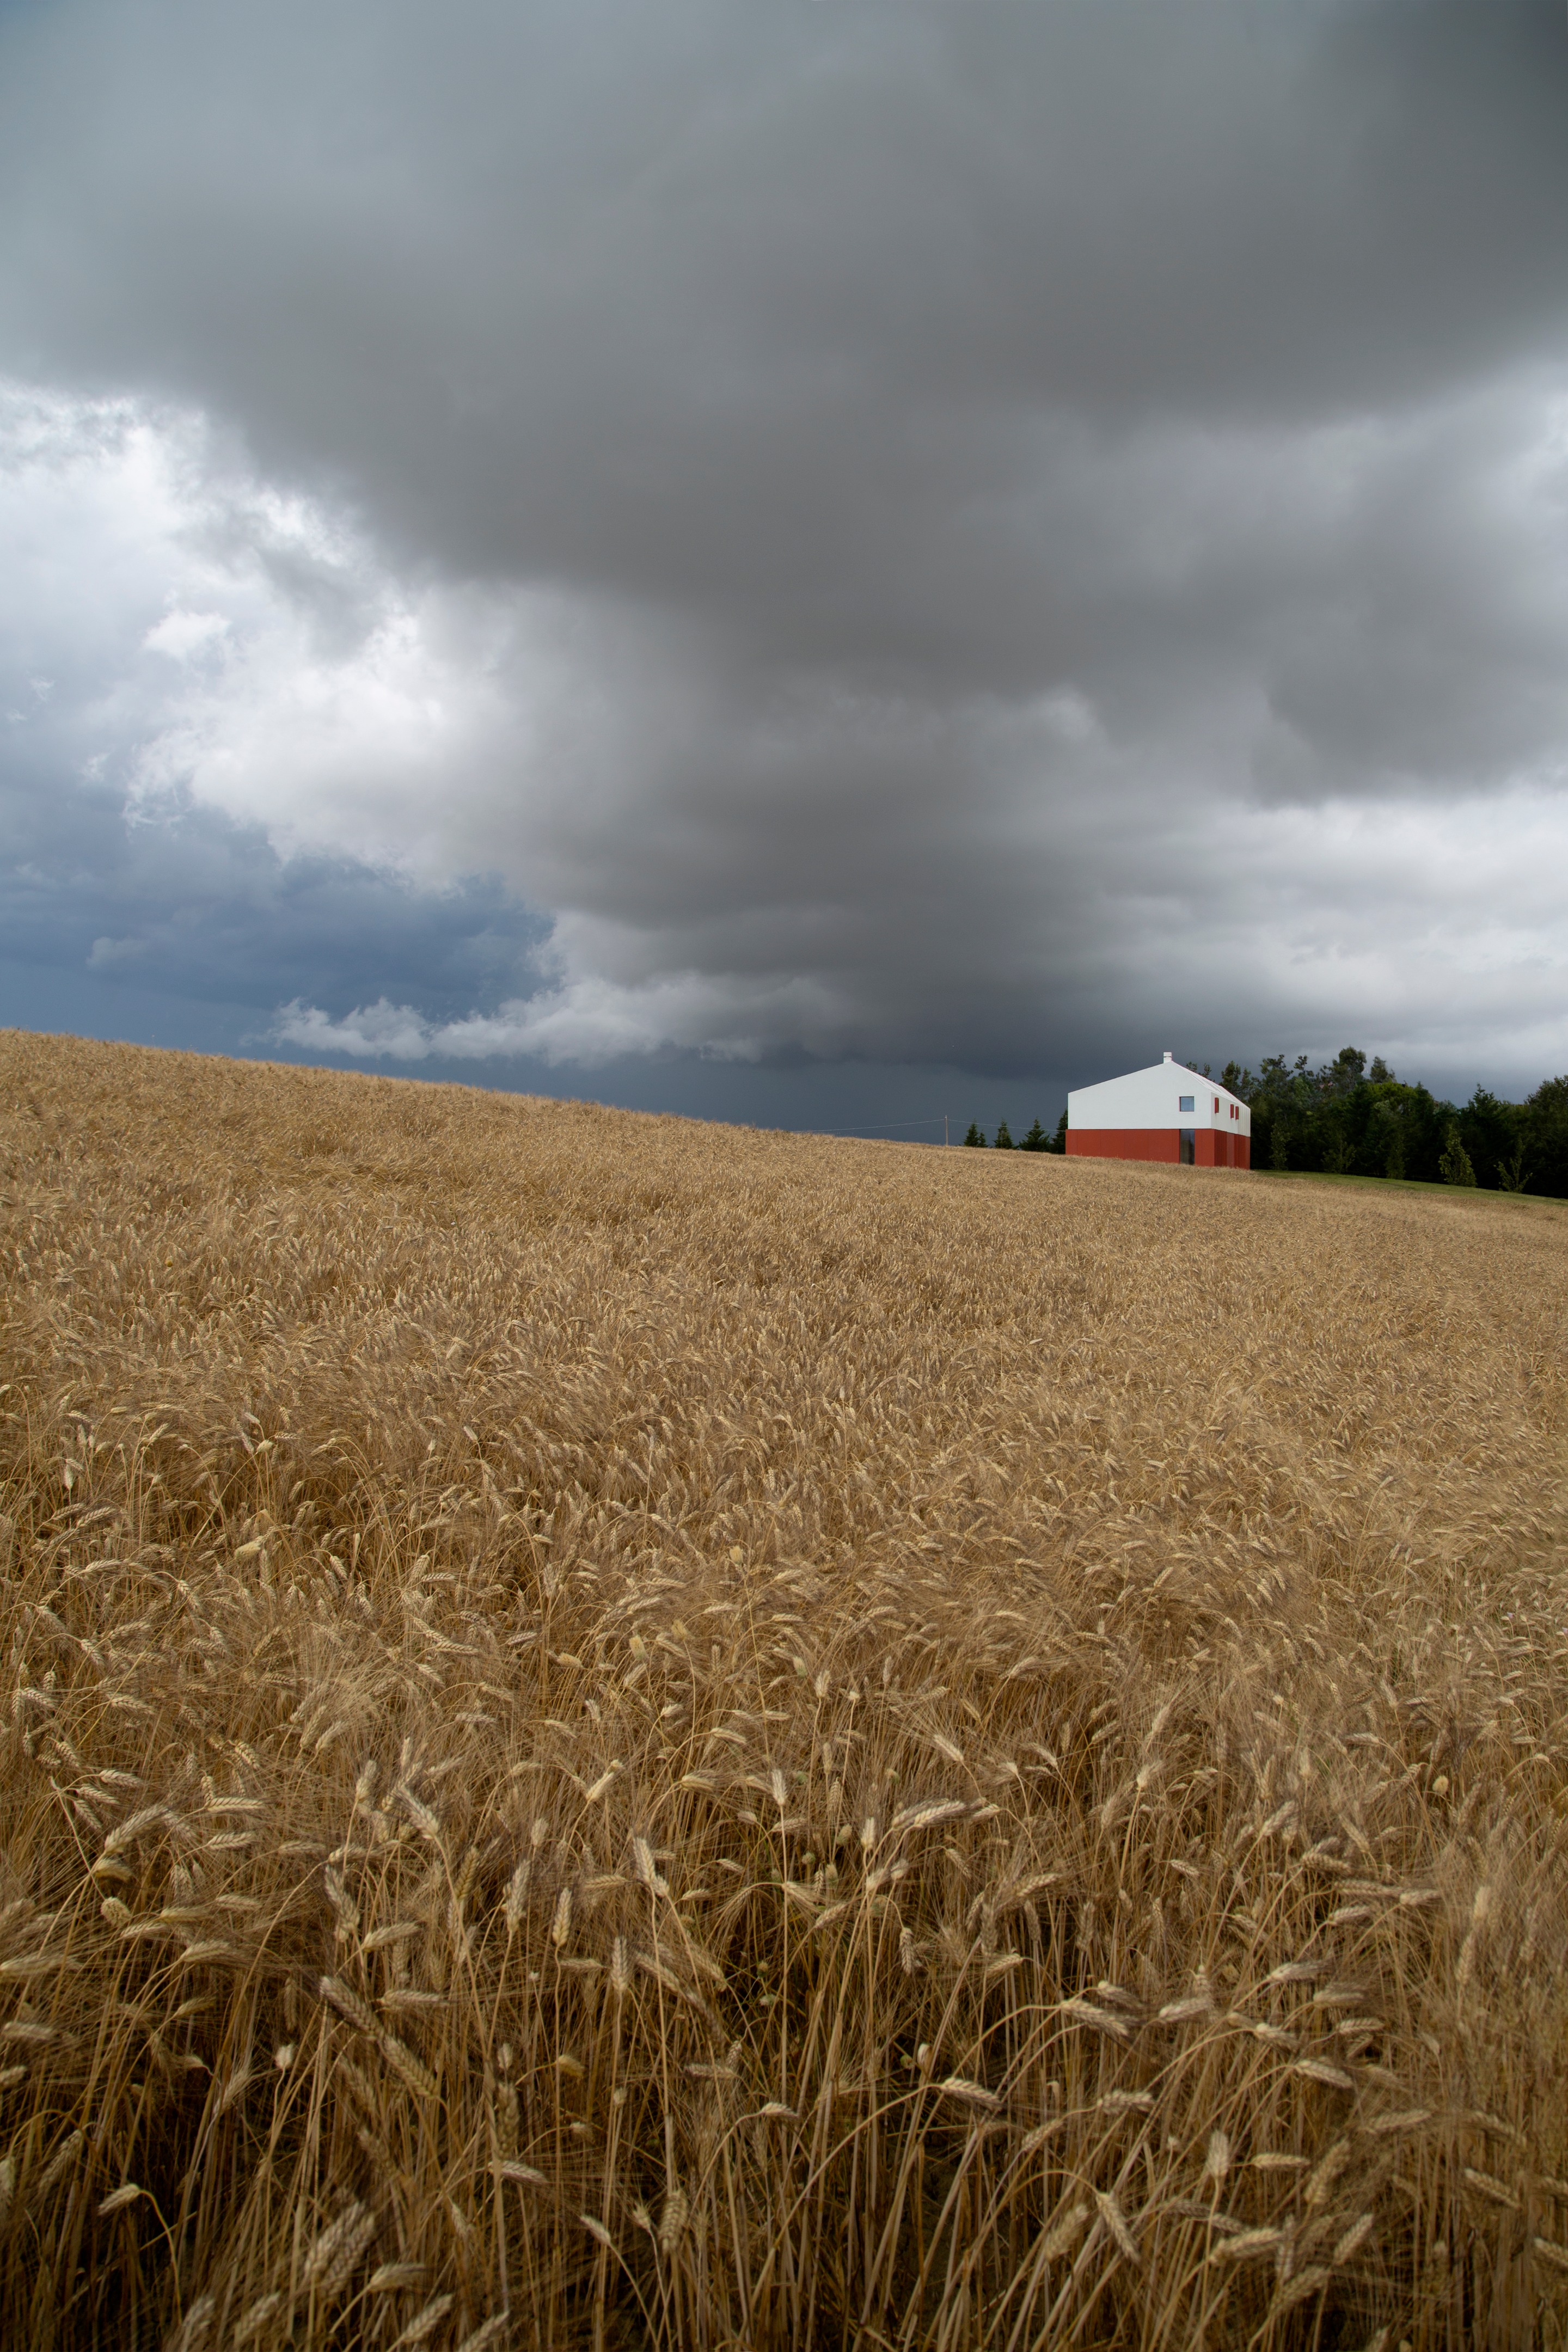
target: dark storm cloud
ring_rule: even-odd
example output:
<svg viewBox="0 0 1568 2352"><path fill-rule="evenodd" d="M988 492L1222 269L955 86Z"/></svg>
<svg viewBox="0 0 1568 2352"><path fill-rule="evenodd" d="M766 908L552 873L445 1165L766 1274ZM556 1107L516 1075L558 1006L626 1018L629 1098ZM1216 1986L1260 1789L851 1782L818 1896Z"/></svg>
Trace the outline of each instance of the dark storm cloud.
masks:
<svg viewBox="0 0 1568 2352"><path fill-rule="evenodd" d="M348 787L304 794L252 677L242 759L210 694L186 781L234 815L342 849L409 854L440 874L490 867L556 921L542 991L475 989L461 1013L514 1003L495 1050L856 1054L1053 1071L1145 1056L1170 1019L1242 1049L1338 1044L1342 1024L1456 1066L1568 1052L1563 927L1538 878L1558 854L1568 752L1568 27L1547 0L803 0L240 8L116 4L5 19L0 349L20 373L201 409L265 477L345 504L411 598L443 582L439 702L495 701L376 808L377 737ZM479 1036L379 952L308 1003L412 1006L398 1051ZM332 609L349 663L367 629L295 540L265 551L274 600L307 612L316 663Z"/></svg>
<svg viewBox="0 0 1568 2352"><path fill-rule="evenodd" d="M196 810L153 824L125 825L121 795L96 785L29 793L25 775L0 785L0 822L8 852L0 868L0 951L12 961L151 990L170 1000L214 1001L251 1013L246 1044L266 1043L279 996L350 1003L371 971L447 1019L538 981L531 961L543 927L493 882L430 891L344 858L278 857L259 826L240 827L216 812Z"/></svg>

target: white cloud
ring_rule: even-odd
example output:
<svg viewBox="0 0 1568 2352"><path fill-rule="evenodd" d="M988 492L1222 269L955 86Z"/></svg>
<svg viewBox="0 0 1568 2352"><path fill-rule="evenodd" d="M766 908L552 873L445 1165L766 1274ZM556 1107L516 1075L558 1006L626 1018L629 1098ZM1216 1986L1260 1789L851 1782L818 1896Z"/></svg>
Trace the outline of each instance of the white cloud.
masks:
<svg viewBox="0 0 1568 2352"><path fill-rule="evenodd" d="M815 1030L832 1030L835 1012L818 983L789 974L738 989L696 974L683 974L634 988L592 975L545 988L531 998L509 1000L492 1013L441 1023L427 1022L415 1008L381 1000L336 1020L317 1007L296 1003L282 1009L276 1033L279 1041L357 1059L423 1060L433 1057L474 1060L530 1056L556 1067L565 1065L591 1067L672 1046L697 1050L721 1060L755 1061L771 1048L790 1045Z"/></svg>
<svg viewBox="0 0 1568 2352"><path fill-rule="evenodd" d="M226 635L230 625L226 615L216 613L199 613L175 609L148 632L142 642L145 650L164 654L177 661L188 660L193 654L208 647Z"/></svg>
<svg viewBox="0 0 1568 2352"><path fill-rule="evenodd" d="M267 483L224 448L201 415L129 399L90 399L0 383L0 633L18 667L69 682L16 709L15 722L73 730L78 772L123 785L132 812L145 818L186 800L264 826L277 847L331 849L437 877L496 860L470 826L470 796L514 752L527 723L511 678L526 633L517 595L400 580L347 517Z"/></svg>

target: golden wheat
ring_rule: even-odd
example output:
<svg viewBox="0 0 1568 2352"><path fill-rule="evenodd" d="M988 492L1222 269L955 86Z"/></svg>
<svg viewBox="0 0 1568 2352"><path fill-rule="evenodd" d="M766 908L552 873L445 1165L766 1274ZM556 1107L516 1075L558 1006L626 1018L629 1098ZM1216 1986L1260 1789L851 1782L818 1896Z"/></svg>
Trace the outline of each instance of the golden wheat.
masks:
<svg viewBox="0 0 1568 2352"><path fill-rule="evenodd" d="M1559 2345L1568 2297L1568 1776L1563 1381L1568 1212L1517 1199L1323 1191L1257 1178L790 1138L473 1092L10 1035L0 1037L0 1579L8 1677L0 1720L0 2312L6 2340L46 2346L837 2346L1023 2352L1026 2346Z"/></svg>

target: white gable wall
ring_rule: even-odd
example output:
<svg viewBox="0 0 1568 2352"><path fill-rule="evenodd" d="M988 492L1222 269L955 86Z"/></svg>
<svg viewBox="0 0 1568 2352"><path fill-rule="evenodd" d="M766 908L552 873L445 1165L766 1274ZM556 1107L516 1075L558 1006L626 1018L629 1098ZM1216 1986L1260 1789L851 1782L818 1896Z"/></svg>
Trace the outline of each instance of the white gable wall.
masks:
<svg viewBox="0 0 1568 2352"><path fill-rule="evenodd" d="M1250 1114L1246 1105L1213 1080L1169 1059L1149 1067L1068 1093L1068 1129L1107 1130L1175 1128L1213 1128L1250 1138ZM1194 1108L1189 1112L1179 1108L1182 1096L1192 1096ZM1239 1110L1239 1118L1230 1117L1233 1105Z"/></svg>

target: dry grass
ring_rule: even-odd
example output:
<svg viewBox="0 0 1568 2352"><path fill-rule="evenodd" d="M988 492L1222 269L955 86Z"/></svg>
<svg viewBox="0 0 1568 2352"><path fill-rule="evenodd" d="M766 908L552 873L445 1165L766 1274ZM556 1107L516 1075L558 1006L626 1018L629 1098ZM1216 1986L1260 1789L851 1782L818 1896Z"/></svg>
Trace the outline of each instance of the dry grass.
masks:
<svg viewBox="0 0 1568 2352"><path fill-rule="evenodd" d="M806 2347L1559 2345L1568 2287L1563 1362L1568 1211L1498 1199L1308 1191L1232 1175L791 1139L533 1101L9 1035L0 1038L0 1596L8 1666L0 1730L0 2328L26 2344Z"/></svg>

